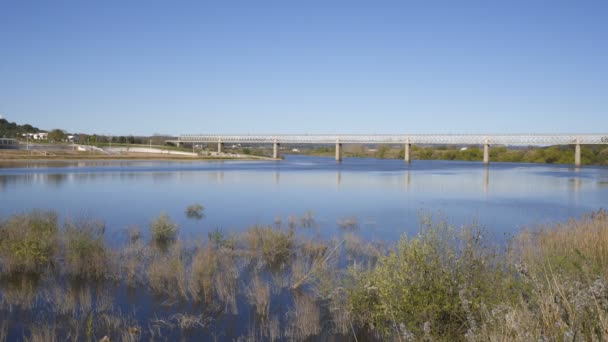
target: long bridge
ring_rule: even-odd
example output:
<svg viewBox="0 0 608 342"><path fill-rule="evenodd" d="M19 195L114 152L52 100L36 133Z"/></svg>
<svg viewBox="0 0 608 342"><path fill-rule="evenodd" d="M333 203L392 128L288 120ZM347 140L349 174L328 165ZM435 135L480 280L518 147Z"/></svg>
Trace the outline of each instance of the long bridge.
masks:
<svg viewBox="0 0 608 342"><path fill-rule="evenodd" d="M302 134L298 135L180 135L177 140L170 141L178 146L185 143L217 143L218 152L222 153L225 143L240 143L273 144L273 158L279 159L279 144L335 144L335 161L342 161L342 144L403 144L405 149L405 162L411 163L411 144L438 145L483 145L483 164L489 164L489 154L490 146L496 145L511 146L540 146L563 145L575 145L575 166L581 166L581 145L608 144L608 134L400 134L377 134L373 135L329 134Z"/></svg>

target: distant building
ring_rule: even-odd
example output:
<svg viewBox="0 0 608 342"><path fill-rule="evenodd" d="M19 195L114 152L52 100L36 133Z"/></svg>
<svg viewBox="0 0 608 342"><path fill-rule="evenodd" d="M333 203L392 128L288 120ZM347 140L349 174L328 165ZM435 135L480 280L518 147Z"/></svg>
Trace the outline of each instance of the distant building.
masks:
<svg viewBox="0 0 608 342"><path fill-rule="evenodd" d="M48 133L36 133L33 135L33 139L38 140L48 140Z"/></svg>

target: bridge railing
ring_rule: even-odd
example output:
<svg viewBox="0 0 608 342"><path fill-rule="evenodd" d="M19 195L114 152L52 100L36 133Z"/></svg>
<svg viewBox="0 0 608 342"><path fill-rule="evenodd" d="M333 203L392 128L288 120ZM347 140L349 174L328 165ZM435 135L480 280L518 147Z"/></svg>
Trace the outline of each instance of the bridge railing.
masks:
<svg viewBox="0 0 608 342"><path fill-rule="evenodd" d="M294 135L180 135L178 142L191 143L265 143L330 144L338 142L343 143L364 143L373 144L377 143L388 144L440 144L473 145L477 144L508 145L535 145L539 146L552 145L583 144L608 144L608 134L505 134L501 135L489 134L441 134L381 135L350 135L346 134L328 135Z"/></svg>

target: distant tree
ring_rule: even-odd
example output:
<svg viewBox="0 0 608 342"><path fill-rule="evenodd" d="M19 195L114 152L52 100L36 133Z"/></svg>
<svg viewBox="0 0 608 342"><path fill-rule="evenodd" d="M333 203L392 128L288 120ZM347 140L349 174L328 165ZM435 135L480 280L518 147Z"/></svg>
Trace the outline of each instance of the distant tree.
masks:
<svg viewBox="0 0 608 342"><path fill-rule="evenodd" d="M63 130L59 129L54 129L48 133L48 140L51 141L57 142L64 141L66 137L66 133Z"/></svg>

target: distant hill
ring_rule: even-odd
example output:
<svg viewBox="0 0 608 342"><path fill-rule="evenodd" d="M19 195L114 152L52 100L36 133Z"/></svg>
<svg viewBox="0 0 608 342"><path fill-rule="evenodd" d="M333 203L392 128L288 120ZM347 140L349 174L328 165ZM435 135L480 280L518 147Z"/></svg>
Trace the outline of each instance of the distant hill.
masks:
<svg viewBox="0 0 608 342"><path fill-rule="evenodd" d="M14 122L10 122L4 118L0 118L0 137L7 138L15 138L19 136L24 133L37 133L43 131L29 124L19 125Z"/></svg>

